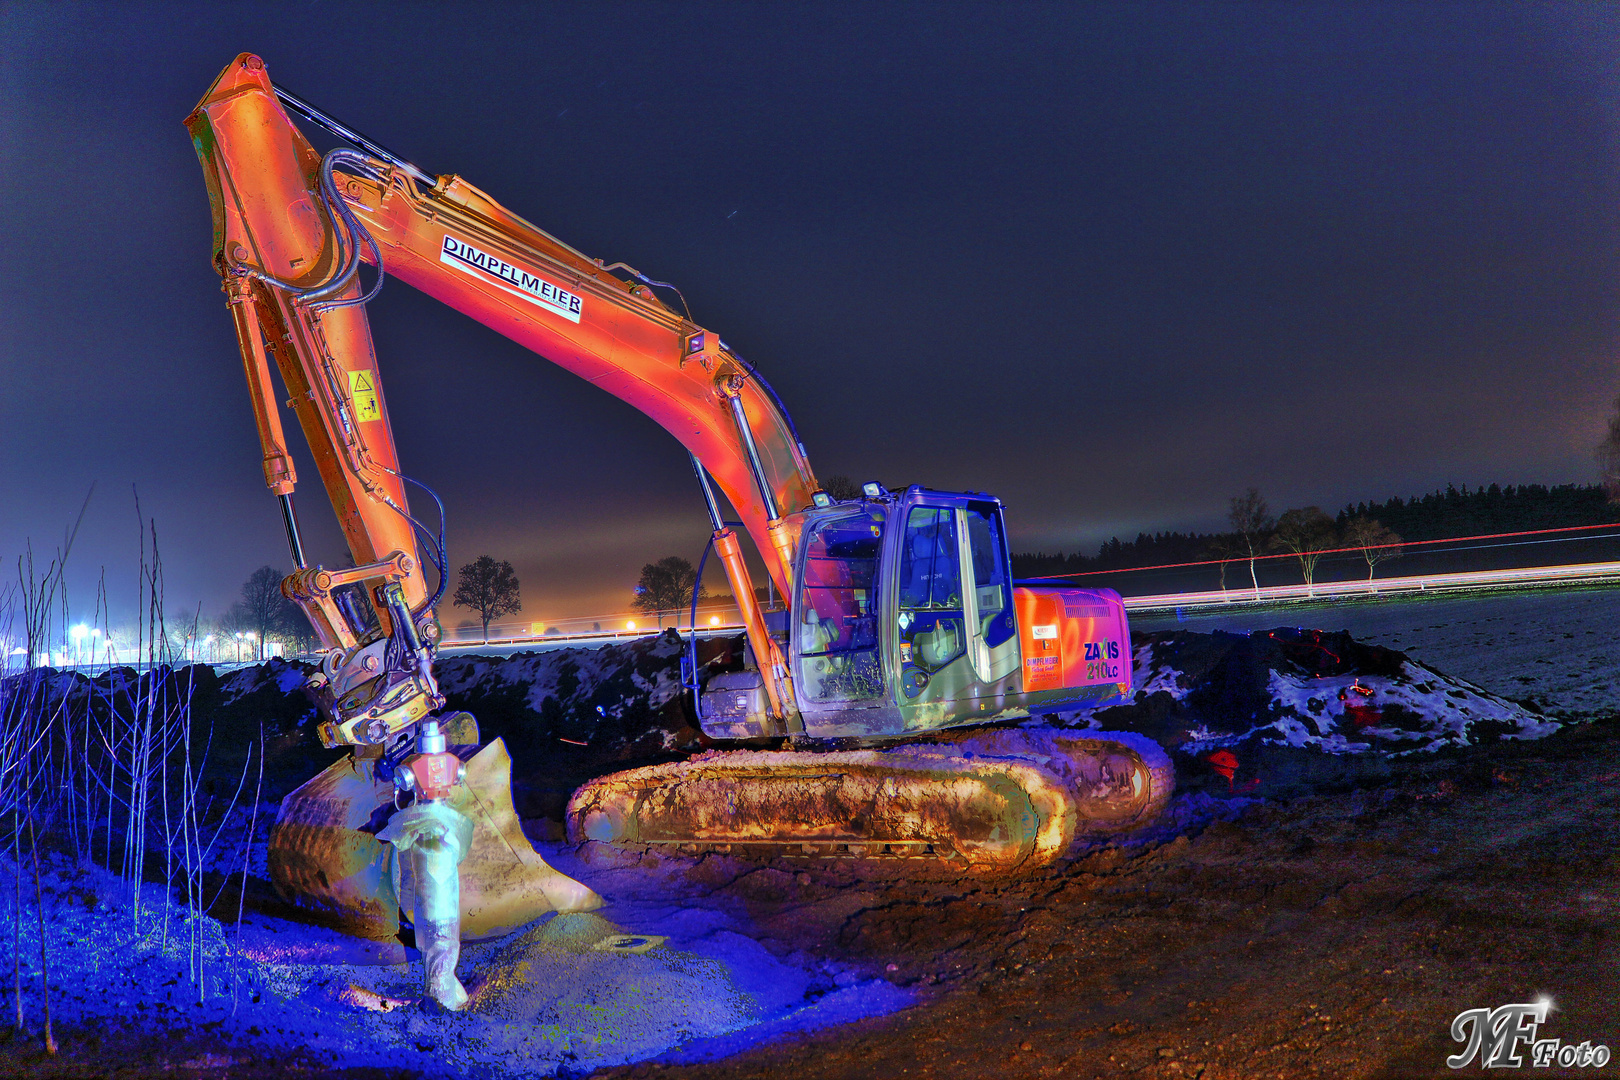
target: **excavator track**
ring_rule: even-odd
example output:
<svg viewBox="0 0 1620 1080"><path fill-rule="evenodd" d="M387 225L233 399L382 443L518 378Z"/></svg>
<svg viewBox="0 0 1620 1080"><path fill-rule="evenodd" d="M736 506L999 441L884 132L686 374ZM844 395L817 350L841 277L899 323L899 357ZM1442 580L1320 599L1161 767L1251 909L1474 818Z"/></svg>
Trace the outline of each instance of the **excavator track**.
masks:
<svg viewBox="0 0 1620 1080"><path fill-rule="evenodd" d="M1046 727L982 731L948 742L851 751L722 751L602 777L580 788L569 802L566 821L571 841L696 853L715 851L748 857L905 858L954 861L987 872L1009 872L1045 866L1065 853L1077 837L1107 836L1129 831L1154 820L1173 792L1173 770L1167 754L1153 741L1128 733L1070 732Z"/></svg>

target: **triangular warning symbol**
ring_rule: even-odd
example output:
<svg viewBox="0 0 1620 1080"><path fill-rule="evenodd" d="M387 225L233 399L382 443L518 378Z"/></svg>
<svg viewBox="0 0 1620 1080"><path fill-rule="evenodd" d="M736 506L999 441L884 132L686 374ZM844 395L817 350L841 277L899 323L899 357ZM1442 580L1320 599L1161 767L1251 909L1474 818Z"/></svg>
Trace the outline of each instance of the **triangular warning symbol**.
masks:
<svg viewBox="0 0 1620 1080"><path fill-rule="evenodd" d="M352 390L356 393L371 391L372 387L363 372L355 372Z"/></svg>

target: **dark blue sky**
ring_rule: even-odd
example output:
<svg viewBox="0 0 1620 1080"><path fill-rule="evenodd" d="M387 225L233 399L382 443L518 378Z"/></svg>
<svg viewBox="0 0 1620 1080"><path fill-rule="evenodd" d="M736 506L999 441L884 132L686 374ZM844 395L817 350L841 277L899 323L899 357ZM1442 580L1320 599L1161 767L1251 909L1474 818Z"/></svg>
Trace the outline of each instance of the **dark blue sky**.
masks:
<svg viewBox="0 0 1620 1080"><path fill-rule="evenodd" d="M159 527L171 610L219 611L258 564L288 565L275 504L266 492L230 321L212 269L204 183L180 120L238 51L259 52L276 80L432 172L457 172L580 250L680 284L696 316L758 364L790 406L818 473L992 491L1006 499L1016 548L1076 549L1140 530L1217 527L1230 494L1257 484L1277 508L1414 494L1446 484L1588 481L1617 378L1620 13L1613 5L954 4L158 5L7 3L0 10L0 236L0 558L11 567L26 538L51 550L95 481L71 581L77 611L104 565L117 606L133 601L137 536L132 484ZM452 564L488 553L518 566L528 618L623 609L642 562L701 552L706 521L683 451L639 413L394 282L370 308L403 463L447 497ZM345 559L308 464L300 507L325 562Z"/></svg>

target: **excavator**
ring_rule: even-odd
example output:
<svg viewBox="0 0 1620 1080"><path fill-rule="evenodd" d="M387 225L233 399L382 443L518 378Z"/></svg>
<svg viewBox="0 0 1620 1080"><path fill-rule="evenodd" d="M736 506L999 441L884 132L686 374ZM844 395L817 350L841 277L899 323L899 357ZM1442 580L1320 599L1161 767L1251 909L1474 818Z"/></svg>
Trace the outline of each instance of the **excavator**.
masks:
<svg viewBox="0 0 1620 1080"><path fill-rule="evenodd" d="M661 424L690 455L746 640L740 672L685 667L697 724L717 747L685 760L602 776L576 791L565 812L569 840L635 850L722 851L744 856L934 859L985 874L1018 872L1056 860L1078 836L1110 836L1151 823L1173 791L1173 772L1162 748L1137 735L1044 726L1042 715L1108 704L1132 691L1130 630L1117 592L1014 582L1001 501L990 495L865 484L859 497L835 499L818 485L788 411L753 364L654 290L677 291L623 263L591 259L520 217L456 174L430 175L272 82L261 58L244 53L227 66L185 122L203 168L213 218L213 257L235 326L270 490L279 499L294 569L281 588L309 617L323 650L311 680L323 744L352 751L285 799L270 839L270 873L280 893L359 935L391 937L413 910L410 871L379 837L402 797L391 781L419 742L461 761L462 782L443 790L476 826L461 872L462 934L487 937L547 913L594 908L601 897L547 865L524 836L510 797L510 760L499 739L481 746L474 718L449 711L433 674L448 567L442 534L414 515L406 485L438 497L402 475L365 308L388 273L620 398ZM297 417L355 565L331 569L307 562L293 500L297 480L282 425L283 406ZM761 603L737 528L749 534L780 604ZM322 155L293 123L294 115L342 142Z"/></svg>

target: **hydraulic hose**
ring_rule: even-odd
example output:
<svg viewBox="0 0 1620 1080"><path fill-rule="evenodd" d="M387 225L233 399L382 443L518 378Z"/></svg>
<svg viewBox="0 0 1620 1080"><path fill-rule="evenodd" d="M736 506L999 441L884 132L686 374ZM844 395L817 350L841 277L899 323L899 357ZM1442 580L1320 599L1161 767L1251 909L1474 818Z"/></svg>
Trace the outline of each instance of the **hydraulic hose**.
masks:
<svg viewBox="0 0 1620 1080"><path fill-rule="evenodd" d="M445 511L442 501L435 491L423 483L402 473L384 467L384 471L424 491L436 503L439 519L439 530L436 536L418 519L396 503L384 493L381 499L385 504L409 522L424 541L429 550L429 558L435 566L439 578L435 594L412 612L413 618L436 606L447 589L448 563L444 537L445 523Z"/></svg>
<svg viewBox="0 0 1620 1080"><path fill-rule="evenodd" d="M708 556L712 552L714 544L712 533L699 562L694 582L689 621L689 641L688 646L690 683L683 678L683 689L691 690L694 695L693 701L695 714L701 725L703 717L701 701L701 686L698 679L695 623L702 577Z"/></svg>
<svg viewBox="0 0 1620 1080"><path fill-rule="evenodd" d="M351 242L343 273L328 284L302 293L298 298L310 303L313 311L323 311L370 302L381 289L385 275L380 249L375 240L359 221L337 190L333 174L334 166L341 164L369 178L380 182L382 178L368 157L356 151L339 148L329 152L323 159L321 173L321 187L329 211L335 211L348 229ZM371 251L377 276L370 290L361 296L349 299L326 300L345 290L358 272L360 259L358 242L362 238Z"/></svg>
<svg viewBox="0 0 1620 1080"><path fill-rule="evenodd" d="M376 296L382 285L384 273L379 246L355 216L337 190L333 174L334 167L340 164L373 180L382 180L371 160L356 151L339 148L328 153L322 161L320 187L322 200L334 218L333 245L341 266L331 277L317 285L305 287L276 277L263 270L242 268L238 272L290 293L293 299L310 305L316 312L368 302ZM326 300L348 288L358 271L360 260L359 243L362 239L370 249L378 276L371 289L362 296L345 300ZM345 244L345 229L349 239Z"/></svg>
<svg viewBox="0 0 1620 1080"><path fill-rule="evenodd" d="M435 178L424 170L387 150L379 144L331 117L281 86L273 87L278 98L286 108L365 151L373 157L385 161L408 174L419 184L431 187L436 183Z"/></svg>
<svg viewBox="0 0 1620 1080"><path fill-rule="evenodd" d="M445 511L442 501L435 491L423 483L400 473L401 480L412 484L427 494L435 502L439 519L439 529L436 536L431 534L413 517L406 515L416 529L422 533L424 540L431 541L436 551L434 562L439 578L435 593L418 612L436 607L446 591L448 576L448 563L445 542Z"/></svg>
<svg viewBox="0 0 1620 1080"><path fill-rule="evenodd" d="M782 400L759 372L757 368L739 354L724 341L719 340L720 348L725 351L742 366L767 394L776 406L780 414L786 423L791 434L801 453L805 453L802 441L798 434L790 413Z"/></svg>

